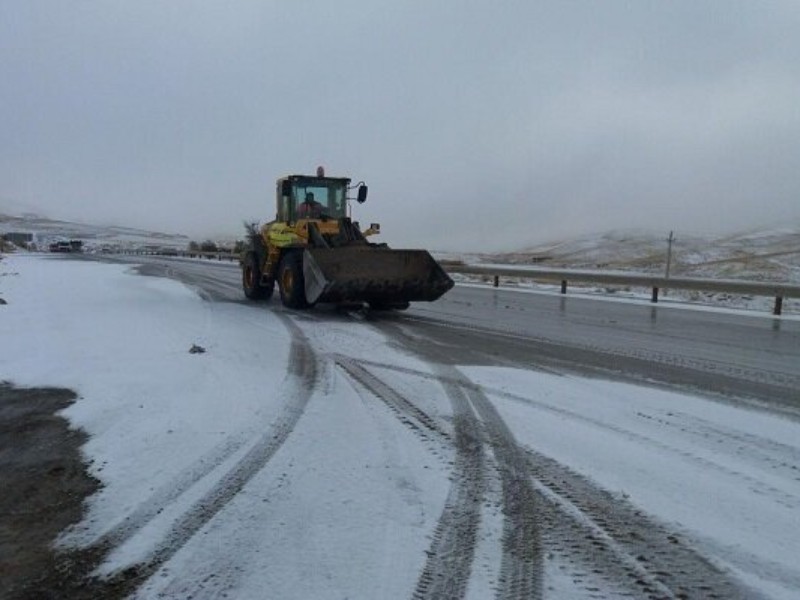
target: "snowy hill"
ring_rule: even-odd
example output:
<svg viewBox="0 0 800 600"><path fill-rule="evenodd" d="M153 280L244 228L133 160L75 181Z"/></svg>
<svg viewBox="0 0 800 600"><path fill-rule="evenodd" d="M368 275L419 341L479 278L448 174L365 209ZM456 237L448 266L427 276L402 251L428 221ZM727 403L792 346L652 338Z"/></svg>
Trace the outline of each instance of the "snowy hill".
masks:
<svg viewBox="0 0 800 600"><path fill-rule="evenodd" d="M747 231L721 237L705 237L685 235L676 232L672 250L671 275L676 276L728 278L800 283L800 225L792 227ZM668 242L665 235L639 231L614 231L606 233L536 245L516 252L481 256L480 262L523 264L533 264L543 267L615 270L659 274L665 273Z"/></svg>
<svg viewBox="0 0 800 600"><path fill-rule="evenodd" d="M800 283L800 223L779 228L751 230L719 237L692 236L676 232L672 252L671 275L680 276L741 279ZM545 267L625 271L663 275L666 265L667 243L665 234L638 230L618 230L537 244L515 252L491 254L434 253L437 259L482 263L529 265ZM10 232L24 232L33 233L39 246L44 248L49 242L64 239L82 239L88 249L104 247L133 248L145 246L155 246L185 249L190 241L186 235L155 232L117 226L104 226L55 220L32 214L13 216L0 213L0 235Z"/></svg>
<svg viewBox="0 0 800 600"><path fill-rule="evenodd" d="M50 242L66 239L79 239L84 241L84 246L88 249L104 247L135 248L145 246L155 246L185 249L190 240L186 235L154 232L119 226L106 226L49 219L35 214L24 214L17 217L0 213L0 235L11 232L32 233L35 237L35 243L40 247L46 247Z"/></svg>

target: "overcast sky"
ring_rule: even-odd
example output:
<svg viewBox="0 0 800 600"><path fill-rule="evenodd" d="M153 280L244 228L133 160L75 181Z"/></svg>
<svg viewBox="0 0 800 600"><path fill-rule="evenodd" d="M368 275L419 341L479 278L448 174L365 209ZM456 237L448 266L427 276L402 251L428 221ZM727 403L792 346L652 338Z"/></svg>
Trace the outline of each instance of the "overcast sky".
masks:
<svg viewBox="0 0 800 600"><path fill-rule="evenodd" d="M371 189L367 204L353 208L357 220L381 222L384 240L394 245L460 250L514 249L570 235L625 228L714 233L800 221L800 3L795 0L457 1L79 0L0 0L0 213L32 209L51 217L149 228L201 237L239 234L242 220L269 219L274 213L274 179L287 173L311 173L322 163L330 174L367 181Z"/></svg>

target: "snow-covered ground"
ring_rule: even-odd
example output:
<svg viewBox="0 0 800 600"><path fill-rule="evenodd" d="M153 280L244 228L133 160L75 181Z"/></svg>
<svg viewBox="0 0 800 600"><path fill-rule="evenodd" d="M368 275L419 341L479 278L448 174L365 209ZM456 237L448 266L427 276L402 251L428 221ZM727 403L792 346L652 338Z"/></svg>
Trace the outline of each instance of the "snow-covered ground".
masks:
<svg viewBox="0 0 800 600"><path fill-rule="evenodd" d="M21 386L46 385L73 388L80 398L64 415L91 435L84 449L92 473L104 486L89 502L85 520L61 539L66 548L107 542L113 551L97 573L109 576L134 563L156 559L153 575L138 592L139 597L409 598L418 591L453 490L453 464L464 458L447 442L453 422L453 388L485 394L524 452L547 458L609 492L620 506L628 503L662 523L694 549L769 598L796 599L800 581L800 423L686 394L596 379L506 368L435 365L399 347L395 341L359 320L321 319L240 304L203 301L196 291L172 280L138 276L131 267L32 255L14 255L0 262L0 372L0 378ZM466 598L491 598L499 587L504 513L499 506L500 482L487 475ZM555 545L543 560L545 598L620 597L626 592L570 557L567 540L549 540ZM550 503L625 555L598 515L534 478L532 484ZM409 420L432 420L432 435L423 435ZM205 348L205 353L189 353L192 344ZM416 405L403 414L404 398Z"/></svg>

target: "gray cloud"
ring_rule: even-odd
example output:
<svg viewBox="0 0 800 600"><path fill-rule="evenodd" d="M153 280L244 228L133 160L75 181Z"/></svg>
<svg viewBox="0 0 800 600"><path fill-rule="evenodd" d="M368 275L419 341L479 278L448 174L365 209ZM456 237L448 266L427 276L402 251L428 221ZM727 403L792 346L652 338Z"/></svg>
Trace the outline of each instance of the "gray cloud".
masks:
<svg viewBox="0 0 800 600"><path fill-rule="evenodd" d="M678 1L606 2L573 1L404 3L235 1L222 4L192 1L74 2L31 0L0 5L0 204L29 205L54 216L179 231L198 236L239 232L242 219L269 217L274 210L274 178L290 172L312 172L317 164L370 183L370 201L355 211L361 222L380 221L390 244L448 249L510 249L569 234L611 228L634 227L712 232L800 219L800 9L795 2Z"/></svg>

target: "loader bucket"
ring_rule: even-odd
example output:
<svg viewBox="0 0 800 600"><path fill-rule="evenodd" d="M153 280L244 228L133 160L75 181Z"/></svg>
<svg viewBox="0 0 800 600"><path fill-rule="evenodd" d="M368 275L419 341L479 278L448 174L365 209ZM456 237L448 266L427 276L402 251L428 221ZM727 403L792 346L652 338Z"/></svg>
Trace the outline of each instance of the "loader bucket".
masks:
<svg viewBox="0 0 800 600"><path fill-rule="evenodd" d="M398 250L367 245L353 245L333 248L307 248L304 253L303 267L304 271L306 298L309 303L322 302L367 302L391 305L417 301L432 301L437 299L455 284L426 250Z"/></svg>

